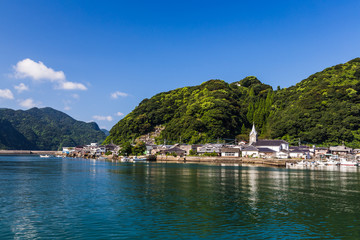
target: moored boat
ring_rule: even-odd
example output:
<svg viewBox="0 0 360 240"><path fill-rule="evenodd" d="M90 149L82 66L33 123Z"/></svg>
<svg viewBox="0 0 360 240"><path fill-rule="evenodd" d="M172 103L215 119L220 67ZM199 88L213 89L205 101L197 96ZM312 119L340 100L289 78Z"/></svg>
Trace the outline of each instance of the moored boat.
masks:
<svg viewBox="0 0 360 240"><path fill-rule="evenodd" d="M127 157L122 157L120 161L123 162L130 162L133 160Z"/></svg>
<svg viewBox="0 0 360 240"><path fill-rule="evenodd" d="M148 160L145 158L140 158L134 157L133 160L133 162L145 162Z"/></svg>
<svg viewBox="0 0 360 240"><path fill-rule="evenodd" d="M41 158L49 158L51 156L49 155L45 154L47 155L40 155Z"/></svg>
<svg viewBox="0 0 360 240"><path fill-rule="evenodd" d="M357 161L349 161L345 159L340 159L340 166L357 166L359 165Z"/></svg>

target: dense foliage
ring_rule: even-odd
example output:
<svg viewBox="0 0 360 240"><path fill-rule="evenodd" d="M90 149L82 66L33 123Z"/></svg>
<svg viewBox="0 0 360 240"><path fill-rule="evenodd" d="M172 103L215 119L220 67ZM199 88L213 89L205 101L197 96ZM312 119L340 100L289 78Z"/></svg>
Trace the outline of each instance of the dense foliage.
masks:
<svg viewBox="0 0 360 240"><path fill-rule="evenodd" d="M298 137L304 142L327 145L340 144L344 142L349 146L360 147L360 98L359 94L360 88L360 57L354 60L328 68L323 71L312 75L294 86L277 91L269 119L268 124L271 136L275 138L283 138L289 141L298 141Z"/></svg>
<svg viewBox="0 0 360 240"><path fill-rule="evenodd" d="M272 88L268 85L262 84L259 80L254 77L248 77L240 81L230 84L220 80L210 80L198 86L181 88L171 91L158 94L150 99L145 99L129 114L112 128L105 142L110 144L111 140L115 143L120 143L124 141L134 140L141 135L154 131L155 127L161 125L166 126L157 139L158 143L166 139L168 143L180 141L191 143L207 142L211 142L215 141L219 138L230 138L234 139L238 134L241 134L242 126L248 129L253 121L260 126L264 125L266 121L268 109L271 105L273 94Z"/></svg>
<svg viewBox="0 0 360 240"><path fill-rule="evenodd" d="M41 108L43 109L33 108L26 111L6 109L0 109L0 149L11 149L34 150L57 150L63 146L73 146L85 144L89 144L91 142L102 142L105 138L105 134L101 131L96 123L88 123L77 121L64 113L50 108Z"/></svg>
<svg viewBox="0 0 360 240"><path fill-rule="evenodd" d="M129 114L112 128L105 142L119 143L123 141L132 141L141 135L147 134L153 131L156 126L161 126L165 127L157 139L158 143L166 139L168 143L180 141L190 143L213 142L218 139L231 138L247 139L253 121L261 137L272 138L281 138L296 143L300 137L301 142L326 145L343 143L355 147L360 147L360 97L358 93L360 89L360 57L348 62L348 63L337 65L315 74L291 87L275 91L268 85L262 84L256 77L248 77L238 82L229 84L220 80L210 80L198 86L181 88L171 91L158 94L150 99L145 99Z"/></svg>

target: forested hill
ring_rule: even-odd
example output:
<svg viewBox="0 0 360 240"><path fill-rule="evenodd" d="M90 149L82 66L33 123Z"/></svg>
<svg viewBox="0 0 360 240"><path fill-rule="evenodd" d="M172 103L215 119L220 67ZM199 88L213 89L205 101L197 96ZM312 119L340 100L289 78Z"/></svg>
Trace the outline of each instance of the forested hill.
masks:
<svg viewBox="0 0 360 240"><path fill-rule="evenodd" d="M158 143L163 142L164 138L168 142L185 142L189 143L210 142L225 138L232 139L246 139L251 126L254 121L261 138L281 138L294 143L300 138L301 142L327 145L344 143L356 147L360 147L360 95L360 57L346 63L334 66L312 75L294 86L274 91L270 86L262 83L255 77L248 77L240 81L229 84L221 80L210 80L198 86L180 88L167 92L160 93L149 99L145 99L130 113L113 127L105 142L120 143L126 141L132 141L143 135L155 136ZM154 131L159 133L154 135Z"/></svg>
<svg viewBox="0 0 360 240"><path fill-rule="evenodd" d="M57 150L63 146L74 146L84 144L88 144L91 142L102 142L105 138L105 134L101 131L96 123L87 123L75 120L66 114L51 108L33 108L25 111L8 109L0 109L0 149L37 150Z"/></svg>
<svg viewBox="0 0 360 240"><path fill-rule="evenodd" d="M179 141L190 143L207 142L213 142L220 138L233 138L250 128L253 121L259 124L259 129L265 123L272 103L273 93L271 86L262 83L255 77L248 77L240 81L229 84L221 80L210 80L198 86L180 88L171 91L158 94L150 99L145 99L129 114L112 128L106 142L120 143L123 141L133 140L142 135L152 132L157 128L163 129L157 139L158 142L163 142L164 138L168 143Z"/></svg>
<svg viewBox="0 0 360 240"><path fill-rule="evenodd" d="M349 146L356 147L360 147L360 98L359 94L360 90L360 58L356 58L344 64L340 64L326 69L320 72L314 74L294 86L276 92L271 114L268 121L271 136L275 138L283 138L291 141L299 138L303 142L328 145L345 143Z"/></svg>

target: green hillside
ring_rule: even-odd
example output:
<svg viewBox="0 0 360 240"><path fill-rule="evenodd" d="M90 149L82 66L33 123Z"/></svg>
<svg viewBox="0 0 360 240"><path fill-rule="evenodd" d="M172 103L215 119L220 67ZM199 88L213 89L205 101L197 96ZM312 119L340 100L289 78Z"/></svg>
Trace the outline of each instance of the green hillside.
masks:
<svg viewBox="0 0 360 240"><path fill-rule="evenodd" d="M102 142L105 138L105 134L101 131L96 123L87 123L76 120L64 113L50 108L33 108L26 111L6 109L0 109L0 149L11 149L34 150L57 150L63 146L73 146L83 144L87 144L91 142Z"/></svg>
<svg viewBox="0 0 360 240"><path fill-rule="evenodd" d="M145 99L129 114L112 128L110 132L110 136L106 138L106 143L112 142L119 143L123 141L133 140L140 136L154 131L156 126L161 126L165 127L158 138L158 142L162 142L165 138L169 142L181 141L190 143L207 142L216 141L217 138L234 138L246 128L249 128L253 120L261 127L265 123L273 95L272 88L268 85L262 84L259 80L254 77L248 77L240 81L230 84L220 80L210 80L198 86L181 88L167 92L158 94L150 99Z"/></svg>
<svg viewBox="0 0 360 240"><path fill-rule="evenodd" d="M299 138L304 142L329 145L332 144L339 144L344 142L351 146L360 147L360 98L359 94L360 88L360 58L356 58L344 64L340 64L326 69L321 72L316 73L292 87L278 91L275 96L275 100L272 107L271 115L268 120L268 124L271 136L275 138L282 138L295 141Z"/></svg>
<svg viewBox="0 0 360 240"><path fill-rule="evenodd" d="M262 137L282 138L292 142L297 142L299 138L304 142L318 144L340 144L344 142L355 147L360 147L360 98L358 93L360 89L360 59L356 58L348 63L337 65L315 74L291 87L275 91L268 85L261 83L256 77L248 77L238 82L229 84L221 80L210 80L198 86L180 88L167 92L160 93L149 99L145 99L130 113L112 128L105 142L120 143L126 141L132 141L141 136L152 133L157 129L163 129L157 136L156 141L161 143L165 139L169 142L176 142L180 141L190 143L213 142L220 138L245 138L253 122L256 126Z"/></svg>

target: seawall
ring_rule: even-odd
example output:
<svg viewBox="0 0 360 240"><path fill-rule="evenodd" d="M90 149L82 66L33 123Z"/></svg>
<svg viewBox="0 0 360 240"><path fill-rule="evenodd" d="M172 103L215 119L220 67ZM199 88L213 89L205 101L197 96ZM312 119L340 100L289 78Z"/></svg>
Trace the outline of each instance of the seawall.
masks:
<svg viewBox="0 0 360 240"><path fill-rule="evenodd" d="M57 151L48 151L30 150L0 150L0 155L46 155L44 154L54 155L60 153Z"/></svg>
<svg viewBox="0 0 360 240"><path fill-rule="evenodd" d="M179 157L159 155L157 156L156 157L156 161L159 162L167 162L190 163L212 163L245 164L250 164L269 165L274 166L285 167L286 166L286 162L296 162L300 160L290 159L268 159L254 158L232 157L209 157L191 156Z"/></svg>

